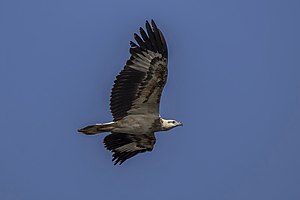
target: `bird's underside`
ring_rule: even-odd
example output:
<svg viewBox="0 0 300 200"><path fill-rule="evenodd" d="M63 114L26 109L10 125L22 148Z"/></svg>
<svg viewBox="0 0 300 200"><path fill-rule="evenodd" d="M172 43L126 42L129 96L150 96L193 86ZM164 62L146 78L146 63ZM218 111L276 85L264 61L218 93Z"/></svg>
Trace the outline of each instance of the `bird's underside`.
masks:
<svg viewBox="0 0 300 200"><path fill-rule="evenodd" d="M152 151L154 145L156 141L154 133L158 131L162 131L162 125L161 123L163 119L157 118L152 120L146 116L138 115L139 116L130 115L114 122L92 125L79 130L79 131L88 135L92 135L103 132L109 132L113 133L104 138L104 144L107 149L113 152L113 158L114 164L122 164L126 160L140 153L148 151Z"/></svg>
<svg viewBox="0 0 300 200"><path fill-rule="evenodd" d="M156 140L153 132L167 130L182 124L173 120L165 120L160 118L159 111L160 100L163 89L166 83L168 71L167 66L168 56L167 45L162 33L157 27L152 19L151 24L146 20L146 31L140 27L140 36L134 33L135 42L130 42L131 47L130 52L131 55L124 68L116 78L111 92L110 109L113 116L113 122L88 126L78 131L89 135L104 132L112 132L104 138L104 144L107 149L113 152L113 158L114 164L120 164L139 153L152 150Z"/></svg>

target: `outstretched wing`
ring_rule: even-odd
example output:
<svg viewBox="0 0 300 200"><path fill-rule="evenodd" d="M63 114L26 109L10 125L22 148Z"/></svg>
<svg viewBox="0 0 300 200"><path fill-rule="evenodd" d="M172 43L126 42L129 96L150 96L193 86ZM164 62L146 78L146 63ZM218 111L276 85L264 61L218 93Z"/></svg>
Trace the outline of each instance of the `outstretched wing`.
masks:
<svg viewBox="0 0 300 200"><path fill-rule="evenodd" d="M131 56L124 68L116 78L111 94L110 107L114 120L115 121L121 119L129 114L134 114L149 113L159 115L159 107L162 91L167 79L167 59L168 55L166 42L161 31L157 27L153 19L151 22L152 28L147 20L146 22L146 31L142 28L140 28L140 33L141 37L136 34L133 35L137 43L130 42L131 47L130 50Z"/></svg>
<svg viewBox="0 0 300 200"><path fill-rule="evenodd" d="M138 153L142 153L148 151L152 151L154 145L156 141L154 134L154 133L149 134L137 135L121 133L113 133L109 135L107 135L104 139L104 144L106 148L112 152L113 152L113 157L114 165L119 164L117 163L121 164L128 159L138 154Z"/></svg>

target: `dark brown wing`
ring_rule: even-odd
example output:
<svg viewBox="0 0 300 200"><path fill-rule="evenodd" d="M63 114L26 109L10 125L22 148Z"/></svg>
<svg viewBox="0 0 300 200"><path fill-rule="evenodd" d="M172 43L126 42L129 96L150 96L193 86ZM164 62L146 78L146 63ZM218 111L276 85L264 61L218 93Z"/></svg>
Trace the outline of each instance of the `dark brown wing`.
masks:
<svg viewBox="0 0 300 200"><path fill-rule="evenodd" d="M113 152L113 157L114 165L119 164L117 163L121 164L128 159L138 154L138 153L142 153L148 151L152 151L154 145L156 141L154 134L154 133L149 134L137 135L121 133L113 133L109 135L107 135L104 139L104 144L106 148L112 152Z"/></svg>
<svg viewBox="0 0 300 200"><path fill-rule="evenodd" d="M131 56L124 68L116 78L111 94L110 107L114 120L115 121L121 119L129 114L151 113L159 115L159 104L162 91L167 79L167 59L168 55L166 42L161 31L157 27L153 19L151 22L152 28L147 20L146 22L146 31L142 28L140 28L140 33L141 37L136 34L133 35L137 43L130 42L131 47L130 50Z"/></svg>

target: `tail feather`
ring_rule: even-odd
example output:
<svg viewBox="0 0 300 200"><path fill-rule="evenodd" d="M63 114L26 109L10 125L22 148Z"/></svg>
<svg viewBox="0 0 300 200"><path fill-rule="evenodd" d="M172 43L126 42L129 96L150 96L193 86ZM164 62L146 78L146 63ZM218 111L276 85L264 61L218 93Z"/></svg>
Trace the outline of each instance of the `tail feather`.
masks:
<svg viewBox="0 0 300 200"><path fill-rule="evenodd" d="M78 132L81 132L87 135L93 135L99 133L106 132L110 132L112 131L114 127L113 124L115 123L103 123L105 124L101 124L91 125L78 130Z"/></svg>

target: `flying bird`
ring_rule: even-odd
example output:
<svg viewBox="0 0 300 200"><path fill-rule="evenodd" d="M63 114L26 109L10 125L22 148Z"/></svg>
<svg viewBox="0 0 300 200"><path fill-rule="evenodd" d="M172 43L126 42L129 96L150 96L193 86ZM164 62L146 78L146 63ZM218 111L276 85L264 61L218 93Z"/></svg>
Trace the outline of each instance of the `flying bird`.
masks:
<svg viewBox="0 0 300 200"><path fill-rule="evenodd" d="M114 164L121 164L128 159L140 153L152 150L156 141L154 133L161 131L166 131L178 126L184 125L176 120L170 120L164 119L160 116L159 111L160 101L163 89L166 83L168 71L167 67L168 61L168 53L166 41L162 33L153 20L151 20L151 24L146 20L146 31L140 27L140 36L135 33L134 38L136 42L130 41L130 58L121 72L117 76L112 89L110 99L110 109L113 117L113 121L108 123L102 123L88 126L77 131L89 135L105 132L112 132L104 138L104 144L107 150L112 151Z"/></svg>

